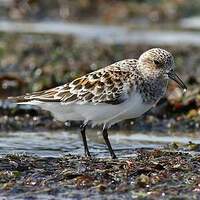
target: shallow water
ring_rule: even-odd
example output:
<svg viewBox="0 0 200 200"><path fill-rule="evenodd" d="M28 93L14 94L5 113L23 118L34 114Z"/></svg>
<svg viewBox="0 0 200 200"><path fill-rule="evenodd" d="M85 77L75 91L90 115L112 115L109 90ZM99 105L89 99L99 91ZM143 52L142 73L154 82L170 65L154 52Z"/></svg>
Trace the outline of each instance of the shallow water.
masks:
<svg viewBox="0 0 200 200"><path fill-rule="evenodd" d="M45 157L56 157L61 156L67 154L75 154L73 155L83 154L83 147L81 138L79 134L79 129L75 130L62 131L34 132L19 132L1 133L0 138L0 155L4 155L10 153L23 153ZM168 144L174 142L185 144L191 141L195 143L200 143L199 134L198 132L194 133L148 133L148 134L137 132L129 131L111 131L109 132L111 142L118 156L122 157L129 156L134 153L135 150L139 148L145 148L149 149L156 148L163 148ZM90 148L91 153L96 156L101 157L108 157L109 154L104 144L101 134L98 130L93 130L91 129L87 131L88 140L88 144Z"/></svg>
<svg viewBox="0 0 200 200"><path fill-rule="evenodd" d="M52 157L60 157L64 155L83 155L83 147L80 134L78 129L70 129L65 131L28 132L15 132L5 133L1 132L0 137L0 158L7 154L20 154L35 155L41 157L46 157L47 159L52 159ZM150 132L147 134L139 132L135 132L126 130L111 130L109 133L112 145L119 159L123 159L127 157L136 157L136 150L143 148L149 150L156 148L160 150L172 142L176 142L184 144L189 142L200 143L200 138L198 140L199 132L194 133L160 133ZM138 194L133 192L121 193L100 193L94 189L80 190L68 184L67 188L56 190L56 196L45 191L23 192L12 190L10 192L12 199L67 199L80 199L84 198L107 199L130 199L137 198ZM104 144L100 131L92 129L87 130L88 142L92 155L97 157L106 158L111 158ZM0 199L5 197L0 195Z"/></svg>

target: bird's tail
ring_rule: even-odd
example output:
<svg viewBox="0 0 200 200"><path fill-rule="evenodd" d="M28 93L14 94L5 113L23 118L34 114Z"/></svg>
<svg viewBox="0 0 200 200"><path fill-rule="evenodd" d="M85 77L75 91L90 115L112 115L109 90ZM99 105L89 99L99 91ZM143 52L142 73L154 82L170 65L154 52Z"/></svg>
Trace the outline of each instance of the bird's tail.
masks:
<svg viewBox="0 0 200 200"><path fill-rule="evenodd" d="M13 97L9 97L7 98L17 103L25 103L30 102L35 100L36 101L47 102L51 102L60 101L60 98L62 98L58 96L54 96L57 94L57 88L60 88L58 87L54 88L41 91L30 93L25 94L25 95Z"/></svg>
<svg viewBox="0 0 200 200"><path fill-rule="evenodd" d="M13 97L8 97L8 99L16 103L25 103L29 102L33 100L38 100L39 97L43 94L44 94L44 91L40 91L38 92L28 93L24 95L14 97L12 96Z"/></svg>
<svg viewBox="0 0 200 200"><path fill-rule="evenodd" d="M31 98L31 94L25 94L27 95L23 95L14 97L12 96L13 97L8 97L8 99L16 103L23 103L31 101L30 96Z"/></svg>

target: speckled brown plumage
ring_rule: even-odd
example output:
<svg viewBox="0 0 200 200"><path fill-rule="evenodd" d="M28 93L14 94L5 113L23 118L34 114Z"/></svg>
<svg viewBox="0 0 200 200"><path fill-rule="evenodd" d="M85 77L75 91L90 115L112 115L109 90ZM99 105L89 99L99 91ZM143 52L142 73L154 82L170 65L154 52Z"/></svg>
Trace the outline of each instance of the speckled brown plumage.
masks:
<svg viewBox="0 0 200 200"><path fill-rule="evenodd" d="M29 101L31 100L50 101L54 101L61 102L65 103L78 102L82 104L90 102L95 104L98 103L107 103L116 104L121 103L127 99L127 96L132 88L135 86L134 82L134 78L136 76L137 72L136 66L137 60L132 59L128 59L123 62L118 62L106 67L76 79L70 83L47 90L33 93L18 97L15 98L17 102Z"/></svg>
<svg viewBox="0 0 200 200"><path fill-rule="evenodd" d="M173 56L166 50L158 48L154 48L145 52L137 59L128 59L120 61L76 79L70 83L47 90L12 98L19 103L24 103L38 106L51 112L56 119L64 122L68 120L83 121L83 125L81 126L81 130L85 151L85 155L90 156L85 134L85 129L87 124L90 123L93 125L99 125L103 124L103 129L102 134L110 152L112 158L116 158L108 138L107 129L112 125L122 120L139 117L154 106L165 93L169 78L175 81L186 91L186 87L182 81L177 75L174 70L174 63Z"/></svg>
<svg viewBox="0 0 200 200"><path fill-rule="evenodd" d="M164 95L167 83L167 78L164 77L164 72L173 69L174 62L171 54L163 49L156 48L148 51L144 53L140 56L139 60L135 59L129 59L117 62L104 68L98 70L90 73L74 80L70 83L47 90L12 98L13 99L18 102L26 102L30 101L35 100L46 102L55 102L70 103L75 102L80 104L91 103L95 104L104 103L116 105L121 103L125 101L129 98L130 93L134 90L141 94L144 103L155 103L160 97Z"/></svg>

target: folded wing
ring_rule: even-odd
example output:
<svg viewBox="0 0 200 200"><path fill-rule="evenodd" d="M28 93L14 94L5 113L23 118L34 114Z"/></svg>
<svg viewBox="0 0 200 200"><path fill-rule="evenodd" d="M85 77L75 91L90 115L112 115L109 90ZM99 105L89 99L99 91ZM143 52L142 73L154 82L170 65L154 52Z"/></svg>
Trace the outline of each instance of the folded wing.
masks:
<svg viewBox="0 0 200 200"><path fill-rule="evenodd" d="M117 104L124 102L128 97L130 93L134 88L134 84L133 73L131 69L126 67L122 67L123 61L114 64L91 73L76 79L70 83L50 89L30 94L27 94L23 96L16 97L12 97L15 101L20 103L25 102L36 100L44 102L59 102L63 103L68 104L73 102L81 104L90 103L96 104L100 103Z"/></svg>

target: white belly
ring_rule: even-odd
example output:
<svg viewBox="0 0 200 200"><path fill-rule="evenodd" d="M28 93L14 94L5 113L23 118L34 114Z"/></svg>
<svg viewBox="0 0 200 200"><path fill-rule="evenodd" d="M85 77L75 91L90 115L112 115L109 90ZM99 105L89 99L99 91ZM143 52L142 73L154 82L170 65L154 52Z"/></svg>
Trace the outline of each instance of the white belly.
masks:
<svg viewBox="0 0 200 200"><path fill-rule="evenodd" d="M103 118L102 120L103 122L108 124L108 126L112 126L111 125L123 120L127 119L136 118L140 116L152 108L153 104L151 105L149 105L143 104L141 96L138 94L131 96L131 98L127 101L119 105L111 105L110 108L106 108L106 113L107 119L103 121ZM108 116L107 112L110 112L110 115ZM97 119L97 124L99 124L98 121Z"/></svg>
<svg viewBox="0 0 200 200"><path fill-rule="evenodd" d="M44 102L34 101L29 104L33 104L51 112L57 120L65 122L65 121L72 120L78 121L81 120L87 122L87 121L91 121L93 125L103 124L107 124L109 126L118 122L125 119L135 118L140 116L151 108L154 105L146 105L142 103L142 99L140 95L141 94L135 93L126 101L120 104L116 105L101 103L103 104L96 104L96 105L88 103L89 104L79 104L75 103L69 104L62 104L58 102L52 103L54 102Z"/></svg>

